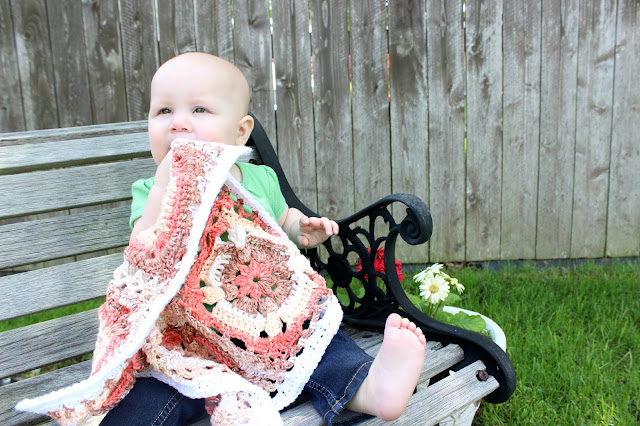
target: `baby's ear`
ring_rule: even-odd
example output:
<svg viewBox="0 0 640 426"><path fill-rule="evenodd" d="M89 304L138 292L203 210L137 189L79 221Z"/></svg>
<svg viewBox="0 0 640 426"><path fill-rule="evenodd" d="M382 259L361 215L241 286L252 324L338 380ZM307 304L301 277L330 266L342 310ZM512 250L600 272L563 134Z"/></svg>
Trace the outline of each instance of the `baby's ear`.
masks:
<svg viewBox="0 0 640 426"><path fill-rule="evenodd" d="M238 146L245 145L249 138L254 126L254 121L253 117L249 115L245 115L240 121L239 124L238 133L235 145Z"/></svg>

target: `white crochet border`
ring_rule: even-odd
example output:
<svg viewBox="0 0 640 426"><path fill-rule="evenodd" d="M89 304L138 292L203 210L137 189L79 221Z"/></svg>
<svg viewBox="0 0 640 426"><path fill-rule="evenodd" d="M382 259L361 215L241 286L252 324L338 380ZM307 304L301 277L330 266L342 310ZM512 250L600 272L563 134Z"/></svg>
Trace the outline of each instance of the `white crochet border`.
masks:
<svg viewBox="0 0 640 426"><path fill-rule="evenodd" d="M288 242L291 254L297 254L292 266L297 273L311 267L308 260L298 253L295 245L286 238L286 234L277 223L251 195L228 172L238 157L248 152L250 148L231 146L209 142L189 141L205 152L207 147L223 147L216 159L217 164L207 177L208 183L202 196L202 202L195 211L187 245L187 250L181 262L177 263L178 271L168 285L168 289L158 302L152 306L147 315L136 329L131 331L126 344L119 347L111 360L96 374L78 383L37 398L21 400L16 406L17 410L45 414L68 407L75 407L86 401L97 399L103 391L106 381L117 377L126 366L129 359L139 350L163 309L180 289L197 256L200 237L204 231L211 209L223 184L227 184L233 193L242 197L245 203L266 223ZM342 310L337 299L332 295L322 319L312 325L313 333L306 339L303 352L295 358L295 366L285 374L285 379L278 389L276 396L270 400L276 410L280 410L293 402L300 393L320 361L329 343L338 330L342 317ZM169 384L185 395L194 398L200 398L226 392L235 392L244 391L252 393L260 400L269 397L264 390L238 375L225 373L226 377L221 381L212 379L209 375L203 376L196 387L194 381L178 383L163 375L155 372L149 372L143 375L151 375ZM180 139L173 142L174 146L185 141Z"/></svg>
<svg viewBox="0 0 640 426"><path fill-rule="evenodd" d="M126 343L118 348L112 359L103 366L98 373L80 382L37 398L21 400L16 406L16 410L45 414L68 407L75 407L86 401L97 399L103 391L106 381L114 379L126 368L127 362L141 347L159 315L165 307L181 288L197 256L200 237L204 231L209 214L219 192L227 177L229 171L239 156L250 151L250 148L232 146L210 142L188 141L179 138L172 143L172 148L183 142L195 143L198 148L204 151L209 151L206 146L222 148L216 159L217 165L207 177L209 183L202 197L202 202L195 212L193 218L186 251L181 261L176 264L178 270L167 286L167 290L149 310L146 316L136 329L131 330Z"/></svg>

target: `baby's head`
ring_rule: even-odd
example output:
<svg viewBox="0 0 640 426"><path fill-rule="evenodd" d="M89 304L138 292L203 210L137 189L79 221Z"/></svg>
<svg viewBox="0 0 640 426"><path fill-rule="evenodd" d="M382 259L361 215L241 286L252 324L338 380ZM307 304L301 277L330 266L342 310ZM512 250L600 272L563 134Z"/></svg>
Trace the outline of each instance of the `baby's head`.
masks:
<svg viewBox="0 0 640 426"><path fill-rule="evenodd" d="M156 71L151 83L151 93L148 126L151 150L155 162L159 165L168 152L172 141L178 138L184 138L203 141L218 142L231 145L243 145L248 139L253 127L253 119L248 114L250 91L247 81L240 70L232 64L218 57L208 54L196 52L180 54L166 62Z"/></svg>

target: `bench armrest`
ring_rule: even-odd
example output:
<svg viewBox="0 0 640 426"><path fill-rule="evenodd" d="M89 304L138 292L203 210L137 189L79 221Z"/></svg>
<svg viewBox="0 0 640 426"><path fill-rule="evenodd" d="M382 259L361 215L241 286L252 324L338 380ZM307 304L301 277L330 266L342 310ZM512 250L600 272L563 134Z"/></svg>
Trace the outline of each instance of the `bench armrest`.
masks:
<svg viewBox="0 0 640 426"><path fill-rule="evenodd" d="M340 228L339 234L322 244L328 255L317 248L303 251L310 260L315 270L329 276L333 282L333 290L348 295L348 301L342 300L345 323L361 327L381 330L388 315L396 311L419 325L429 340L439 341L445 344L454 343L460 345L465 353L465 359L451 369L456 371L480 359L487 368L487 372L498 380L500 387L485 398L488 402L497 403L506 401L515 390L516 376L512 363L502 349L489 339L479 334L443 323L424 314L411 303L401 285L395 266L395 247L398 235L410 245L424 244L430 238L432 231L431 215L425 203L416 196L408 194L393 194L382 199L353 215L337 221ZM290 186L269 139L256 117L255 125L247 145L255 147L263 163L271 167L277 174L283 194L289 206L297 208L308 216L319 216L301 202ZM379 248L384 248L384 263L386 274L375 271L375 258ZM398 223L392 214L392 205L403 204L407 213Z"/></svg>

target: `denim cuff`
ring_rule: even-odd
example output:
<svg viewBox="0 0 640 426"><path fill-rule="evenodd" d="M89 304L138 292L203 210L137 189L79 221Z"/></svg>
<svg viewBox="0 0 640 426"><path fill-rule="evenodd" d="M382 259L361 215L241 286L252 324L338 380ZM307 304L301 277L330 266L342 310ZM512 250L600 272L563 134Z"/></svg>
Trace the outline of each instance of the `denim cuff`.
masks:
<svg viewBox="0 0 640 426"><path fill-rule="evenodd" d="M324 398L312 398L312 403L327 425L333 425L348 426L357 424L373 417L370 415L356 412L346 409L345 406L353 397L368 374L372 361L367 361L360 366L344 389L344 393L340 395L335 395L328 389L321 384L314 381L312 377L305 387L313 389L319 394Z"/></svg>

